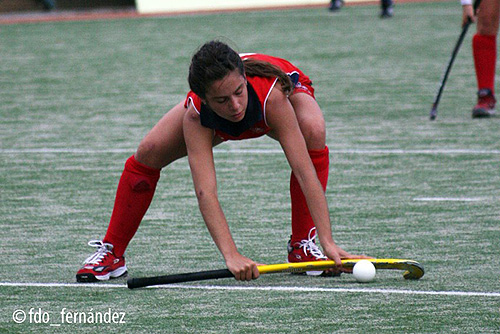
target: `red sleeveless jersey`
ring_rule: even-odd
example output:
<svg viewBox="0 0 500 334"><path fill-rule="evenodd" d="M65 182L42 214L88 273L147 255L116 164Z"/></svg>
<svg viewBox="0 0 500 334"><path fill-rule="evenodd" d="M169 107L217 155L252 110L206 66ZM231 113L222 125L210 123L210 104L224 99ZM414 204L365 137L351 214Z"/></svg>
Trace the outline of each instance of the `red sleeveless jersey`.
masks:
<svg viewBox="0 0 500 334"><path fill-rule="evenodd" d="M248 86L248 104L244 119L238 122L231 122L222 118L214 113L207 105L203 104L200 98L191 91L188 93L184 104L186 108L191 104L200 116L202 126L214 129L216 135L225 140L241 140L259 137L264 135L271 130L266 121L266 106L268 98L277 81L277 78L259 77L255 77L247 76ZM299 69L288 61L283 59L261 54L244 54L240 55L243 60L250 58L256 59L268 62L279 67L290 76L297 92L305 92L314 97L314 92L311 80Z"/></svg>

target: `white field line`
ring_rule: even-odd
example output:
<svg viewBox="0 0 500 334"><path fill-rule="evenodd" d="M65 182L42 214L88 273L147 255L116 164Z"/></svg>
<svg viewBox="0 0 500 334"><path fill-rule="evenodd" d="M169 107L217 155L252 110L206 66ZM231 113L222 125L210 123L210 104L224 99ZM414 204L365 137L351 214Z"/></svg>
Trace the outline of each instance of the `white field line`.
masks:
<svg viewBox="0 0 500 334"><path fill-rule="evenodd" d="M483 292L461 291L428 291L408 290L365 288L331 288L309 287L264 286L248 287L234 286L192 285L171 284L167 285L148 287L149 288L175 289L194 290L209 290L232 291L258 291L295 292L302 293L300 292L345 293L365 293L388 294L417 295L440 296L477 297L500 298L500 292ZM93 284L65 283L27 283L5 282L0 282L0 286L11 287L29 287L52 288L92 288L96 289L103 288L127 288L126 284Z"/></svg>
<svg viewBox="0 0 500 334"><path fill-rule="evenodd" d="M411 149L407 150L401 149L340 149L330 148L331 154L363 154L384 155L388 154L399 155L483 155L500 155L500 150L485 150L463 149ZM72 148L35 148L33 149L0 149L0 154L12 155L19 154L114 154L131 153L135 152L135 148L86 149ZM284 152L280 149L214 149L214 153L219 154L275 154Z"/></svg>
<svg viewBox="0 0 500 334"><path fill-rule="evenodd" d="M479 198L461 198L441 197L425 197L421 198L414 198L413 201L431 202L435 201L436 202L474 202L485 201L485 199Z"/></svg>

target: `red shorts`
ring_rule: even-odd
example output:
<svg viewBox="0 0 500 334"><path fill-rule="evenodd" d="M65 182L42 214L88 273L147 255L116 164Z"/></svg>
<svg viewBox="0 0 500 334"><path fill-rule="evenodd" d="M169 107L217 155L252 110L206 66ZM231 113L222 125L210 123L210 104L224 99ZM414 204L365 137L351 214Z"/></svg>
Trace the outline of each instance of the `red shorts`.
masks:
<svg viewBox="0 0 500 334"><path fill-rule="evenodd" d="M299 81L295 86L295 88L293 92L289 95L293 95L299 93L305 93L307 94L315 99L314 93L314 89L311 84L313 84L310 82L306 83L302 83Z"/></svg>

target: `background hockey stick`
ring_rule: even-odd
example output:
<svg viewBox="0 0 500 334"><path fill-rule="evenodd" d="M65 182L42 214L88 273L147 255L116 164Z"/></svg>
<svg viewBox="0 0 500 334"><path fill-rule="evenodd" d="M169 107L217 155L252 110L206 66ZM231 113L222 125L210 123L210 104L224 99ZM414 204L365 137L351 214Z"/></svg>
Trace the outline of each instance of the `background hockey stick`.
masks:
<svg viewBox="0 0 500 334"><path fill-rule="evenodd" d="M455 59L461 46L465 36L469 28L472 23L470 17L463 27L461 33L452 53L451 57L449 61L439 87L438 92L436 96L430 112L430 120L435 120L437 116L437 108L443 91L450 72ZM480 4L481 0L476 0L473 5L474 11L475 16L476 11Z"/></svg>
<svg viewBox="0 0 500 334"><path fill-rule="evenodd" d="M128 288L132 289L156 285L170 284L194 281L234 277L232 273L227 269L221 269L219 270L205 271L188 273L159 276L140 278L130 278L127 282ZM263 265L258 267L260 274L281 273L300 273L312 270L323 270L331 268L335 266L335 261L316 261L312 262L290 263ZM404 270L403 277L406 279L420 279L424 274L424 269L422 265L416 261L403 259L392 259L369 259L377 269ZM342 261L343 268L351 269L360 259L347 259Z"/></svg>

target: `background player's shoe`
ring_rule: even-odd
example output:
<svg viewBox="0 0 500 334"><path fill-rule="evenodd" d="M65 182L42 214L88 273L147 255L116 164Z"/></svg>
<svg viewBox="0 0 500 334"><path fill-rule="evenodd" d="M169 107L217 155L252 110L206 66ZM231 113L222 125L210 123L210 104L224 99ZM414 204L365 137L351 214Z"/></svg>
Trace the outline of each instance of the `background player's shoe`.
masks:
<svg viewBox="0 0 500 334"><path fill-rule="evenodd" d="M392 0L382 0L381 3L381 8L382 8L380 16L382 18L390 18L393 16L394 10L394 5Z"/></svg>
<svg viewBox="0 0 500 334"><path fill-rule="evenodd" d="M124 257L116 257L112 251L113 245L108 243L104 243L99 240L89 241L88 245L97 248L96 252L85 260L82 268L77 272L76 277L77 282L93 282L107 280L111 278L116 278L127 275L127 270Z"/></svg>
<svg viewBox="0 0 500 334"><path fill-rule="evenodd" d="M344 3L344 1L342 0L331 0L331 2L329 8L330 11L336 11L340 10Z"/></svg>
<svg viewBox="0 0 500 334"><path fill-rule="evenodd" d="M315 243L316 236L314 232L316 229L315 227L310 230L308 235L308 239L301 240L300 242L291 243L291 239L288 243L288 262L292 263L301 262L318 261L322 261L329 260ZM329 271L307 271L306 274L310 276L331 276L334 274Z"/></svg>
<svg viewBox="0 0 500 334"><path fill-rule="evenodd" d="M482 89L478 91L478 102L472 111L472 118L483 118L490 117L496 114L494 109L495 107L496 100L490 89Z"/></svg>

